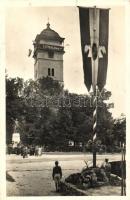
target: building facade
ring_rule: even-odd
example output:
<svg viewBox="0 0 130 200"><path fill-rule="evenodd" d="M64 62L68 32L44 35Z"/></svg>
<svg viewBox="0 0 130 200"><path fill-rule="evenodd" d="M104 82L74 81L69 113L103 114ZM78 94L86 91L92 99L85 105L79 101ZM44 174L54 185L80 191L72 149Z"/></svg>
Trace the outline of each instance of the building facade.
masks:
<svg viewBox="0 0 130 200"><path fill-rule="evenodd" d="M58 81L63 84L63 63L64 45L64 40L65 38L60 37L59 34L50 28L50 24L48 23L47 22L47 27L41 33L37 35L33 44L34 46L34 52L33 56L35 61L34 66L34 79L36 80L43 77L48 77L46 76L53 78L53 79Z"/></svg>

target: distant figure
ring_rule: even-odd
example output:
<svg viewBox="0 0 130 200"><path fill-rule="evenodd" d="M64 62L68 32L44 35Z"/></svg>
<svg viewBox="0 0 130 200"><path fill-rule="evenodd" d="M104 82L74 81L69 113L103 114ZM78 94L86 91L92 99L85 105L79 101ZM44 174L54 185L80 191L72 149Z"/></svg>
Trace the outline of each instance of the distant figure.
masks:
<svg viewBox="0 0 130 200"><path fill-rule="evenodd" d="M55 167L53 167L53 171L52 175L53 179L55 182L56 192L58 192L60 188L60 181L62 177L62 170L60 166L57 164L59 164L58 161L55 161Z"/></svg>
<svg viewBox="0 0 130 200"><path fill-rule="evenodd" d="M104 164L103 162L102 167L105 171L108 178L110 178L111 170L111 164L109 163L109 159L106 158Z"/></svg>
<svg viewBox="0 0 130 200"><path fill-rule="evenodd" d="M13 146L12 143L8 145L8 153L9 155L12 154L13 150Z"/></svg>
<svg viewBox="0 0 130 200"><path fill-rule="evenodd" d="M27 158L28 156L28 150L27 146L24 146L23 149L23 158Z"/></svg>
<svg viewBox="0 0 130 200"><path fill-rule="evenodd" d="M33 156L35 153L35 147L32 145L30 148L30 156Z"/></svg>
<svg viewBox="0 0 130 200"><path fill-rule="evenodd" d="M38 156L38 152L39 148L37 145L35 148L35 156Z"/></svg>
<svg viewBox="0 0 130 200"><path fill-rule="evenodd" d="M42 146L38 147L38 155L41 156L42 154L42 147L40 147Z"/></svg>
<svg viewBox="0 0 130 200"><path fill-rule="evenodd" d="M104 182L109 182L109 180L106 174L105 169L101 168L100 172L101 180Z"/></svg>
<svg viewBox="0 0 130 200"><path fill-rule="evenodd" d="M92 187L96 186L97 182L97 177L95 172L93 171L95 170L91 170L91 175L90 173L91 180L90 178L91 185Z"/></svg>

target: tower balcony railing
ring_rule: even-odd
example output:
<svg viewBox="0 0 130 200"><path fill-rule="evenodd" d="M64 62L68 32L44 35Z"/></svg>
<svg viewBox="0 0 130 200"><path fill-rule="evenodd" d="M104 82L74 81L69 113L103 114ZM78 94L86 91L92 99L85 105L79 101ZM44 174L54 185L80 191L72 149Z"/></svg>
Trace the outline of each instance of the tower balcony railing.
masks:
<svg viewBox="0 0 130 200"><path fill-rule="evenodd" d="M38 45L37 49L42 50L47 50L60 51L64 51L64 47L63 46L59 46L46 44L41 44L39 45Z"/></svg>

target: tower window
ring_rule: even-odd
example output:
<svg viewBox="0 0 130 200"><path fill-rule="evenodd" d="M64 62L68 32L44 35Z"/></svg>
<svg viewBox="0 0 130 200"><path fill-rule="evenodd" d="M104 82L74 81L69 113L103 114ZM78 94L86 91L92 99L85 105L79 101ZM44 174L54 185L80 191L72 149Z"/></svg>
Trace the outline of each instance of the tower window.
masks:
<svg viewBox="0 0 130 200"><path fill-rule="evenodd" d="M53 58L54 56L54 52L52 51L48 51L48 56L49 58Z"/></svg>
<svg viewBox="0 0 130 200"><path fill-rule="evenodd" d="M43 49L43 44L39 44L39 49Z"/></svg>
<svg viewBox="0 0 130 200"><path fill-rule="evenodd" d="M48 76L50 76L50 68L48 68Z"/></svg>
<svg viewBox="0 0 130 200"><path fill-rule="evenodd" d="M54 76L54 68L52 68L52 76Z"/></svg>

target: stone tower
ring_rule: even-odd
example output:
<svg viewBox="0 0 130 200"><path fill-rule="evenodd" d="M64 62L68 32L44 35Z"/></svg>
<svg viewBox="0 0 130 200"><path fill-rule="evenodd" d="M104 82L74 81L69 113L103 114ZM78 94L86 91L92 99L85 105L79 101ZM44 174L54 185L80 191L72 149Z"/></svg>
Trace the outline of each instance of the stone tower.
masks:
<svg viewBox="0 0 130 200"><path fill-rule="evenodd" d="M33 44L34 46L34 52L33 56L35 61L34 66L34 76L35 80L36 80L43 77L52 77L53 79L58 81L63 84L63 63L64 45L64 40L65 38L60 37L59 34L50 28L50 24L48 23L47 22L47 27L41 33L37 35Z"/></svg>

